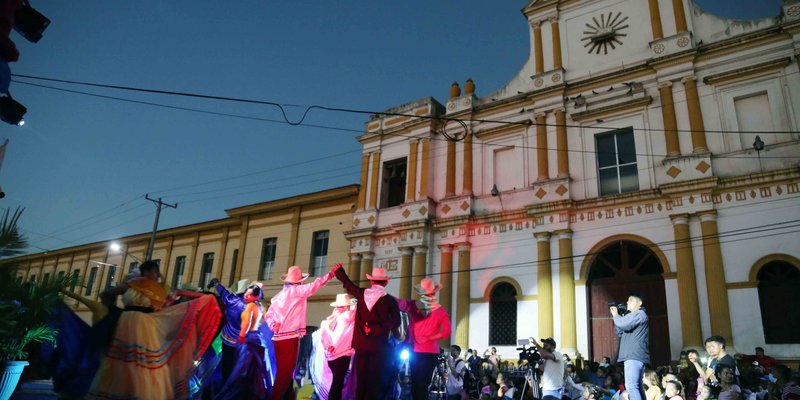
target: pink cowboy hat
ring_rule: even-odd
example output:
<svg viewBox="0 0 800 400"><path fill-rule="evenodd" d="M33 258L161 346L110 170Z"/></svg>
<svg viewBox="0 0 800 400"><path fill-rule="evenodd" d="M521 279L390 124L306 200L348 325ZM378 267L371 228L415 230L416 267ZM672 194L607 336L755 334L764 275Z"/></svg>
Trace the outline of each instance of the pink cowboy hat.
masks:
<svg viewBox="0 0 800 400"><path fill-rule="evenodd" d="M374 275L370 275L368 272L366 275L367 279L371 280L382 281L387 281L391 279L391 276L387 276L386 273L386 269L377 267L372 269L372 271Z"/></svg>
<svg viewBox="0 0 800 400"><path fill-rule="evenodd" d="M440 283L436 284L435 285L432 279L428 278L423 278L414 288L417 293L421 295L432 295L439 291L444 286Z"/></svg>
<svg viewBox="0 0 800 400"><path fill-rule="evenodd" d="M298 283L303 281L309 277L309 273L302 273L301 268L297 266L291 266L287 272L287 274L282 275L281 280L287 283Z"/></svg>

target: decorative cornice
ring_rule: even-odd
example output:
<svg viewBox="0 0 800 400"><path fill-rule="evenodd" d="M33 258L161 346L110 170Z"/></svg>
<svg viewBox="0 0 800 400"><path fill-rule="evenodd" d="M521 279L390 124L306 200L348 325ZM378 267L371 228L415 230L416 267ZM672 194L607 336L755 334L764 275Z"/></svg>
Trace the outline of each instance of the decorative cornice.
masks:
<svg viewBox="0 0 800 400"><path fill-rule="evenodd" d="M703 78L703 82L706 84L711 84L715 85L726 82L770 71L784 68L791 63L791 56L765 62L715 74L709 75Z"/></svg>
<svg viewBox="0 0 800 400"><path fill-rule="evenodd" d="M580 122L597 119L599 117L607 116L609 114L617 113L639 108L643 108L652 103L652 96L645 96L645 97L602 107L581 112L574 113L570 114L573 121Z"/></svg>

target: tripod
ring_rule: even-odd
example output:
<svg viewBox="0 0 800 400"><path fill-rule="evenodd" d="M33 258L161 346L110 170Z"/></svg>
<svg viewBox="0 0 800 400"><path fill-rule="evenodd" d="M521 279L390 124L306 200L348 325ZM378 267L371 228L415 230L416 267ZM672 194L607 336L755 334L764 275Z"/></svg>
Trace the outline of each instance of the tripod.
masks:
<svg viewBox="0 0 800 400"><path fill-rule="evenodd" d="M446 389L446 384L447 376L446 372L447 366L447 361L444 357L440 357L434 370L429 388L429 400L443 400L447 398Z"/></svg>
<svg viewBox="0 0 800 400"><path fill-rule="evenodd" d="M542 397L541 389L539 385L539 381L538 376L534 367L528 367L525 374L524 381L521 394L523 398L527 392L527 388L530 383L532 393L534 399L541 399Z"/></svg>

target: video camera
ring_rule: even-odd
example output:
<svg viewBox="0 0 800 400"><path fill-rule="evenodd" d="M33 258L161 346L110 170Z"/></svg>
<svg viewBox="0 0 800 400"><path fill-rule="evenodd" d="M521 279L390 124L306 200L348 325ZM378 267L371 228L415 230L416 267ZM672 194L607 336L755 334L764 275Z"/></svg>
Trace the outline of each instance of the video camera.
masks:
<svg viewBox="0 0 800 400"><path fill-rule="evenodd" d="M627 304L625 303L620 303L613 301L609 301L608 304L609 308L612 307L616 307L619 315L623 316L629 313L630 312L627 308Z"/></svg>
<svg viewBox="0 0 800 400"><path fill-rule="evenodd" d="M518 345L523 347L516 348L517 351L519 351L519 361L520 365L523 361L527 361L529 365L532 369L541 358L541 356L535 347L525 347L530 345L530 339L518 339Z"/></svg>

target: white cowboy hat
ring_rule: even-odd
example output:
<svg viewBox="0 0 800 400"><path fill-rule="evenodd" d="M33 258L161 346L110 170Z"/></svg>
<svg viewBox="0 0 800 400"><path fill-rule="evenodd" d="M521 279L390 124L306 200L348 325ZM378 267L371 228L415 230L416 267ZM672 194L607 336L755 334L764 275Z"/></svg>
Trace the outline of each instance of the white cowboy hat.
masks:
<svg viewBox="0 0 800 400"><path fill-rule="evenodd" d="M428 278L423 278L420 283L414 286L416 292L421 295L432 295L439 291L444 286L440 283L436 284L435 285L432 279Z"/></svg>
<svg viewBox="0 0 800 400"><path fill-rule="evenodd" d="M297 266L291 266L287 272L287 274L282 275L281 280L287 283L298 283L303 281L309 277L309 273L302 273L301 268Z"/></svg>
<svg viewBox="0 0 800 400"><path fill-rule="evenodd" d="M367 279L371 280L382 281L387 281L391 279L391 276L387 276L386 273L386 269L377 267L372 269L372 271L374 275L370 275L368 272L366 275Z"/></svg>
<svg viewBox="0 0 800 400"><path fill-rule="evenodd" d="M188 282L184 282L179 285L179 289L189 291L196 292L200 291L200 288L195 284Z"/></svg>
<svg viewBox="0 0 800 400"><path fill-rule="evenodd" d="M350 297L347 293L336 294L336 298L335 302L331 303L330 304L331 307L349 307L351 306L351 302Z"/></svg>
<svg viewBox="0 0 800 400"><path fill-rule="evenodd" d="M242 279L237 282L237 285L235 293L244 293L249 285L249 280L247 279Z"/></svg>

